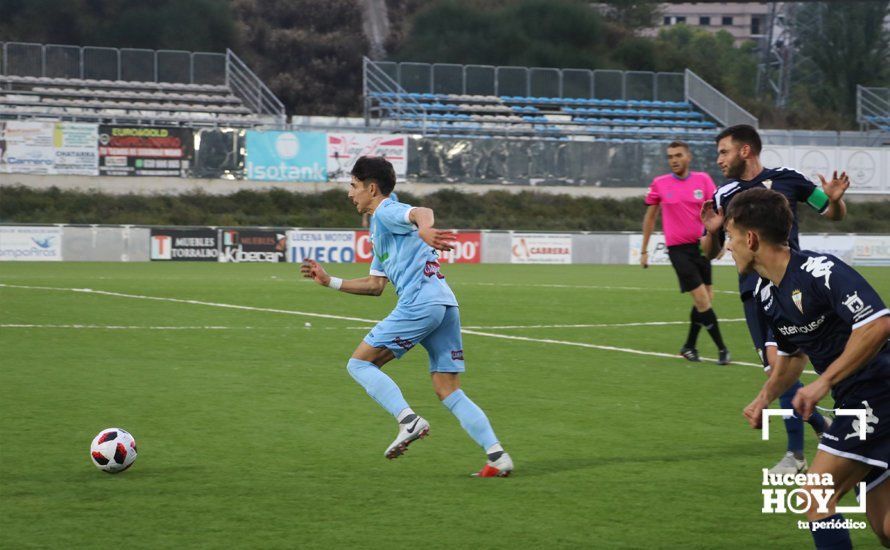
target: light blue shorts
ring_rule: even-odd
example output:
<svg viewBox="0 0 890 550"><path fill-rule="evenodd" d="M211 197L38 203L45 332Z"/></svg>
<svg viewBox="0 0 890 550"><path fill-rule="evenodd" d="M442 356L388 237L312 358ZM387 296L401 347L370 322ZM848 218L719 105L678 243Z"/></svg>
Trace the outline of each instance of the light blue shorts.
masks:
<svg viewBox="0 0 890 550"><path fill-rule="evenodd" d="M430 372L465 372L459 312L459 308L455 306L435 305L424 305L412 307L398 307L376 325L364 338L364 342L374 347L390 349L398 360L418 343L426 349L429 356Z"/></svg>

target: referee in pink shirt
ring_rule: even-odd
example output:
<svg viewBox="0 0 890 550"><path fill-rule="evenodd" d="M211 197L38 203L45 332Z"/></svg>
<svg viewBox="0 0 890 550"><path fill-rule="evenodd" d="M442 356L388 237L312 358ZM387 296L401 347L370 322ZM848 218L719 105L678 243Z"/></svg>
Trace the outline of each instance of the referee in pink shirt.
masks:
<svg viewBox="0 0 890 550"><path fill-rule="evenodd" d="M692 157L691 152L686 142L674 141L667 146L667 159L672 173L655 177L644 200L648 206L643 222L643 236L640 262L643 268L648 267L648 243L655 226L659 210L662 210L663 228L669 257L679 280L681 292L689 292L693 300L688 337L679 354L690 361L701 361L695 344L701 328L706 328L718 349L718 364L723 365L730 363L730 354L722 339L717 318L711 306L713 294L710 262L702 253L699 242L703 232L703 225L700 218L701 207L704 202L712 199L717 187L706 172L690 172L689 167Z"/></svg>

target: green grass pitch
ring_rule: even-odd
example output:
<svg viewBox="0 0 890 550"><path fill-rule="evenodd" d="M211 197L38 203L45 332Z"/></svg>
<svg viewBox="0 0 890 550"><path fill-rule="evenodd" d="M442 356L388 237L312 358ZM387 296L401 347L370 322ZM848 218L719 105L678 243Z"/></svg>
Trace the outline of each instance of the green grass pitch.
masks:
<svg viewBox="0 0 890 550"><path fill-rule="evenodd" d="M383 318L396 302L391 288L380 299L346 295L300 280L294 264L0 264L0 284L83 289L248 306L255 310L69 291L0 286L0 548L97 547L120 543L132 548L742 548L810 548L811 535L796 528L797 515L762 515L761 468L773 465L784 451L784 431L777 425L768 443L746 425L740 413L765 379L760 369L745 365L692 364L677 358L466 334L464 390L485 410L518 469L509 479L472 479L467 475L483 466L484 456L431 391L424 351L419 347L387 368L414 408L432 422L431 436L391 463L381 456L395 433L395 422L350 379L344 365L369 325L360 321L305 317L264 308L373 319ZM461 303L462 323L468 327L544 324L611 324L687 320L691 299L678 293L670 267L457 265L442 268ZM675 354L685 338L686 324L579 328L477 328L484 332ZM141 454L131 470L112 477L92 467L87 446L101 428L121 426L135 435ZM717 269L715 308L735 360L755 363L742 316L732 269ZM890 299L890 269L860 269L886 299ZM330 265L330 272L341 277L363 276L367 265ZM876 546L870 530L853 532L854 545ZM704 357L715 357L714 346L703 332L698 345ZM807 426L807 451L811 459L817 440ZM175 330L89 327L189 327Z"/></svg>

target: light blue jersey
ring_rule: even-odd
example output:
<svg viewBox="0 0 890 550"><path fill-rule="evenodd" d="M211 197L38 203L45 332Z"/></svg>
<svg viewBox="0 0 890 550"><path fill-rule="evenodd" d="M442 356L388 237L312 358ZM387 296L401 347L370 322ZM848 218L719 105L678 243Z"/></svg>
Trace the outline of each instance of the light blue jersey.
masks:
<svg viewBox="0 0 890 550"><path fill-rule="evenodd" d="M388 198L379 204L370 221L370 237L373 255L370 272L371 275L387 277L394 286L399 297L398 306L430 306L435 305L458 306L457 300L440 272L437 253L418 236L417 228L408 218L412 205L395 202Z"/></svg>

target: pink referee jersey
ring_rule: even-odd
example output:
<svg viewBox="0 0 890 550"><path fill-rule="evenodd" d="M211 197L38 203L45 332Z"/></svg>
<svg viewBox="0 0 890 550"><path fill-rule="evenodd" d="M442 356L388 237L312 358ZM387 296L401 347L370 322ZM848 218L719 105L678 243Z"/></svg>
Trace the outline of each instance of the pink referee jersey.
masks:
<svg viewBox="0 0 890 550"><path fill-rule="evenodd" d="M667 246L697 243L704 232L700 217L702 203L713 198L717 186L706 172L691 172L684 180L672 173L659 176L653 180L645 199L647 205L661 205L665 242Z"/></svg>

